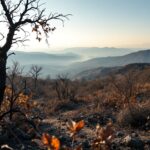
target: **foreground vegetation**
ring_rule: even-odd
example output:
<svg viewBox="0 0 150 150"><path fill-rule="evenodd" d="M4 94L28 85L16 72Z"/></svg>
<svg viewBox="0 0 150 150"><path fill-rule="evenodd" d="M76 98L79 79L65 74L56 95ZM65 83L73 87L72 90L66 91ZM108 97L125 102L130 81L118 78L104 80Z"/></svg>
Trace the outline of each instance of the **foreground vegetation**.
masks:
<svg viewBox="0 0 150 150"><path fill-rule="evenodd" d="M0 117L0 143L1 149L13 149L18 150L22 149L29 150L39 149L57 150L61 149L68 150L80 150L85 149L98 150L123 149L148 150L150 147L150 81L150 66L148 65L138 68L127 66L126 69L115 72L105 77L100 77L91 81L81 80L75 80L71 81L66 75L59 75L55 80L50 78L44 79L39 79L42 68L34 65L27 76L22 75L23 70L20 68L18 63L14 63L13 67L7 71L7 86L5 92L5 97L1 106Z"/></svg>

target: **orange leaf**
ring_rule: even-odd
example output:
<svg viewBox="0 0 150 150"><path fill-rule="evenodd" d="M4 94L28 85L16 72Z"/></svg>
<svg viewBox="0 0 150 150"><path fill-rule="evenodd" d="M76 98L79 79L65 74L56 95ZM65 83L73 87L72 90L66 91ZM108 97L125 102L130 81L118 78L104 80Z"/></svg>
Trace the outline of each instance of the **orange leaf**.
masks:
<svg viewBox="0 0 150 150"><path fill-rule="evenodd" d="M60 148L60 142L58 138L54 137L52 137L51 140L51 147L55 150L59 150Z"/></svg>
<svg viewBox="0 0 150 150"><path fill-rule="evenodd" d="M81 121L77 122L76 127L76 131L79 131L84 127L85 123L82 119Z"/></svg>
<svg viewBox="0 0 150 150"><path fill-rule="evenodd" d="M50 148L52 148L52 150L59 150L60 148L60 143L59 139L53 136L51 136L47 133L43 133L42 136L41 140L44 145Z"/></svg>
<svg viewBox="0 0 150 150"><path fill-rule="evenodd" d="M71 132L74 134L77 132L78 132L84 127L85 123L83 120L80 121L76 123L77 122L73 121L68 122L68 128L70 131Z"/></svg>
<svg viewBox="0 0 150 150"><path fill-rule="evenodd" d="M42 141L44 145L49 146L50 145L50 141L51 137L49 134L45 133L43 133L42 136L41 141Z"/></svg>

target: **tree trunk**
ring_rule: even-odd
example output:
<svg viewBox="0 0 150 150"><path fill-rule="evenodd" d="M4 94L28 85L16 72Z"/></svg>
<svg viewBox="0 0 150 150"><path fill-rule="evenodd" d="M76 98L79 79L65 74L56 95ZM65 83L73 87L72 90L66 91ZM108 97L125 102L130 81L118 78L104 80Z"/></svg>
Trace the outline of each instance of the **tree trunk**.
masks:
<svg viewBox="0 0 150 150"><path fill-rule="evenodd" d="M1 103L3 102L5 87L6 81L6 65L7 57L3 56L0 56L0 105L1 107Z"/></svg>

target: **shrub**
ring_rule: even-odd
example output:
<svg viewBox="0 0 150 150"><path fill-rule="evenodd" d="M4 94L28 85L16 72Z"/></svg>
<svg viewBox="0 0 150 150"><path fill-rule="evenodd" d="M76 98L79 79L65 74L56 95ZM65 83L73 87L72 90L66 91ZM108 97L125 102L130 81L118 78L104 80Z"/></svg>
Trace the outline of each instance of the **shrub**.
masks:
<svg viewBox="0 0 150 150"><path fill-rule="evenodd" d="M141 127L145 126L146 123L150 115L150 102L147 102L149 103L138 105L139 104L134 105L133 104L131 108L128 107L124 109L118 114L117 119L120 125L124 126L128 126L138 128L136 127Z"/></svg>

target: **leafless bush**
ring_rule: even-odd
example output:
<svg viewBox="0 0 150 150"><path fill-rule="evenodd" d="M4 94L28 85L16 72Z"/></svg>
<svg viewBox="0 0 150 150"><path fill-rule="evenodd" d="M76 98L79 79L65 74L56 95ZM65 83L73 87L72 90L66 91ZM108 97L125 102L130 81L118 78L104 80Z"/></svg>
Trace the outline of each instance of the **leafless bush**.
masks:
<svg viewBox="0 0 150 150"><path fill-rule="evenodd" d="M68 75L59 75L55 81L54 85L55 91L56 89L57 96L59 100L63 100L67 99L68 100L75 101L77 93L77 83L75 81L71 81L67 76Z"/></svg>
<svg viewBox="0 0 150 150"><path fill-rule="evenodd" d="M148 103L140 105L140 108L139 106L134 104L133 106L132 104L132 113L131 111L128 107L122 110L118 115L117 119L120 125L125 126L137 127L141 127L145 125L149 116L150 116L150 102L148 102Z"/></svg>
<svg viewBox="0 0 150 150"><path fill-rule="evenodd" d="M122 106L126 107L128 105L129 108L130 106L130 102L131 104L134 100L134 102L138 102L137 96L141 91L142 88L141 87L145 85L146 82L145 79L140 78L140 73L138 72L129 71L129 72L123 75L113 76L110 77L111 88L110 86L110 88L113 92L114 93L113 96L114 97L119 100L123 104Z"/></svg>
<svg viewBox="0 0 150 150"><path fill-rule="evenodd" d="M13 62L13 65L8 69L7 76L7 85L5 91L5 98L3 102L3 107L1 107L1 116L0 118L2 118L6 115L9 114L9 119L11 120L14 113L15 112L20 112L21 114L20 108L22 103L23 104L29 98L29 94L31 94L32 93L27 93L26 81L22 76L23 68L21 68L18 62ZM19 104L21 105L18 105Z"/></svg>

